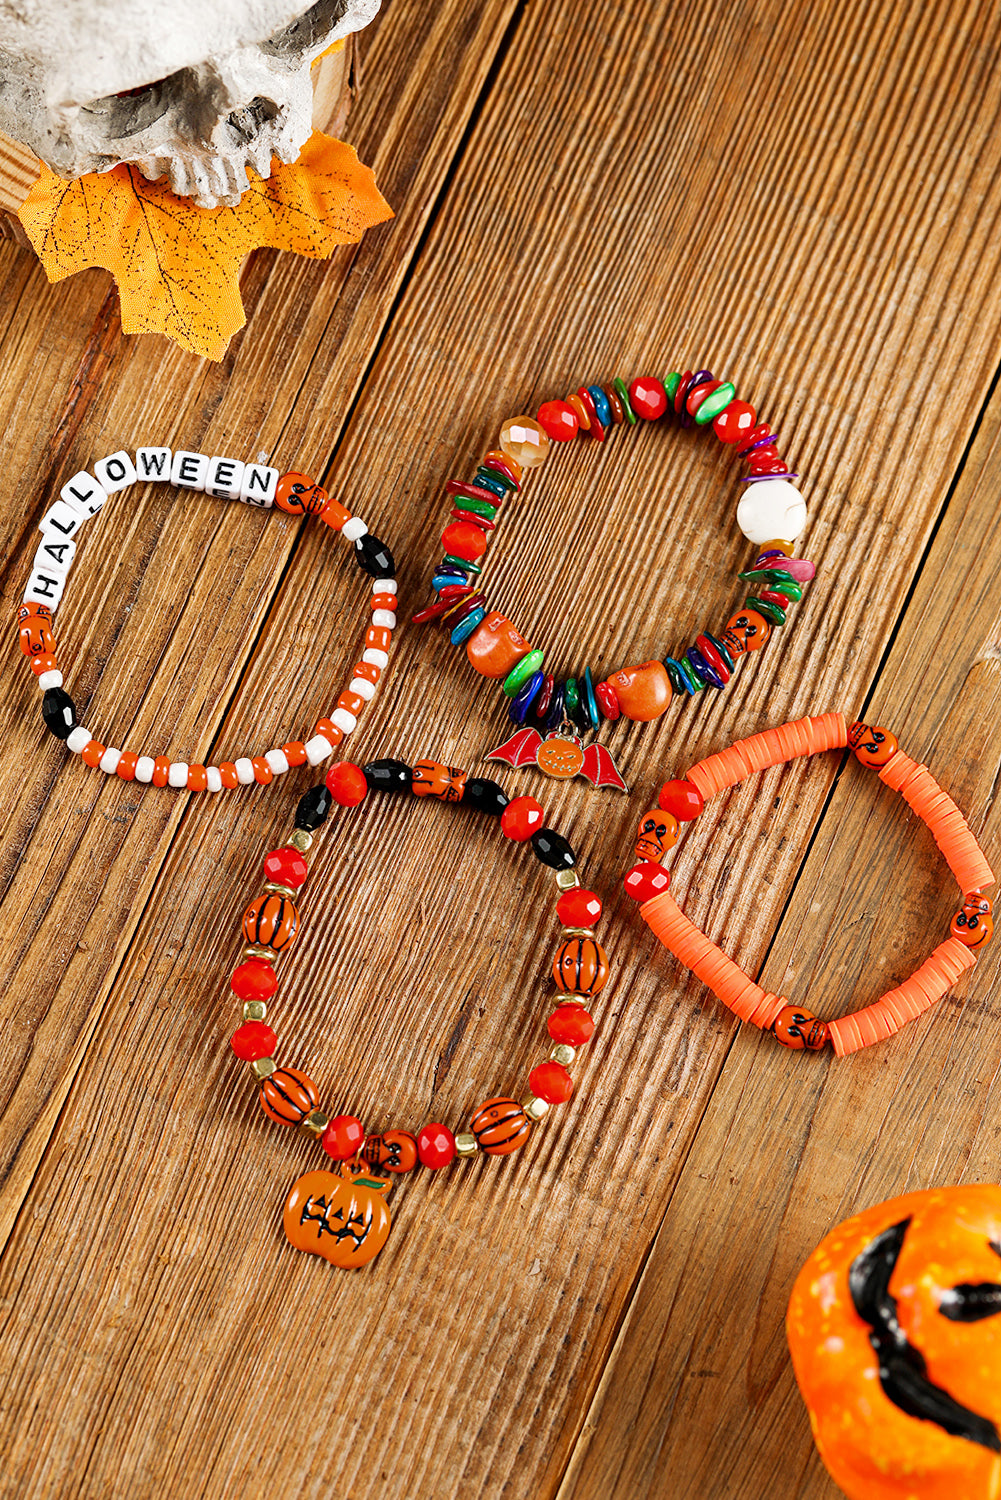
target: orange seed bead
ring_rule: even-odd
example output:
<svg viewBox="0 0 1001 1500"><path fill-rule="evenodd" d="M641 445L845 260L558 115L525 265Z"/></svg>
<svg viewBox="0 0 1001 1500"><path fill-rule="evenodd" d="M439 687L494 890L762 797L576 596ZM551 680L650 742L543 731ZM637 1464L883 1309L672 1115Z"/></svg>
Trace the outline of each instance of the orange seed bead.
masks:
<svg viewBox="0 0 1001 1500"><path fill-rule="evenodd" d="M371 663L359 662L353 669L351 674L352 678L359 678L375 685L379 682L381 674L380 668Z"/></svg>
<svg viewBox="0 0 1001 1500"><path fill-rule="evenodd" d="M207 774L205 766L200 764L189 764L188 771L187 788L194 791L203 791L207 789Z"/></svg>
<svg viewBox="0 0 1001 1500"><path fill-rule="evenodd" d="M331 495L318 515L318 519L335 530L340 530L351 517L351 513Z"/></svg>
<svg viewBox="0 0 1001 1500"><path fill-rule="evenodd" d="M29 657L29 666L34 675L39 676L43 673L50 670L58 670L58 664L55 656L50 653L43 653Z"/></svg>
<svg viewBox="0 0 1001 1500"><path fill-rule="evenodd" d="M395 612L397 605L397 596L394 594L383 593L373 594L371 601L371 610L383 609Z"/></svg>
<svg viewBox="0 0 1001 1500"><path fill-rule="evenodd" d="M164 756L158 756L154 758L154 768L152 778L152 784L158 787L163 787L167 785L170 766L170 761L168 757Z"/></svg>
<svg viewBox="0 0 1001 1500"><path fill-rule="evenodd" d="M335 726L329 718L321 718L316 724L313 731L314 735L320 735L327 739L334 749L343 741L344 733L340 726Z"/></svg>
<svg viewBox="0 0 1001 1500"><path fill-rule="evenodd" d="M290 767L303 765L307 759L304 742L295 741L284 744L281 748L287 759Z"/></svg>
<svg viewBox="0 0 1001 1500"><path fill-rule="evenodd" d="M254 772L255 779L258 784L265 785L269 784L274 778L274 774L265 757L260 756L251 758L251 762Z"/></svg>
<svg viewBox="0 0 1001 1500"><path fill-rule="evenodd" d="M92 767L97 767L105 751L106 747L98 741L91 739L84 748L82 752L82 758L86 764Z"/></svg>
<svg viewBox="0 0 1001 1500"><path fill-rule="evenodd" d="M235 789L239 784L239 778L236 769L235 764L231 762L222 762L218 767L222 784L225 789Z"/></svg>
<svg viewBox="0 0 1001 1500"><path fill-rule="evenodd" d="M366 632L365 643L367 648L379 649L385 652L389 650L392 639L392 633L388 628L371 626Z"/></svg>
<svg viewBox="0 0 1001 1500"><path fill-rule="evenodd" d="M337 703L337 708L342 709L356 716L360 713L365 704L365 700L357 693L346 690L340 694Z"/></svg>
<svg viewBox="0 0 1001 1500"><path fill-rule="evenodd" d="M122 753L115 772L121 779L129 781L134 779L138 756L134 753L126 751Z"/></svg>

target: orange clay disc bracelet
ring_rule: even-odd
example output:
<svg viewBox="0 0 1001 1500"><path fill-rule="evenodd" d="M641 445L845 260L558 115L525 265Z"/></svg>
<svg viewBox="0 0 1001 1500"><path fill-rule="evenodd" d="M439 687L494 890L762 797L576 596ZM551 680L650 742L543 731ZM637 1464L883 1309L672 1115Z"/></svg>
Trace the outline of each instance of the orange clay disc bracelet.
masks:
<svg viewBox="0 0 1001 1500"><path fill-rule="evenodd" d="M666 782L659 796L659 807L640 819L636 852L642 860L625 878L626 890L641 903L641 915L659 939L741 1019L773 1033L780 1042L793 1049L818 1049L829 1043L839 1057L888 1038L939 1000L976 960L979 949L989 941L993 930L991 901L983 894L983 887L994 883L993 873L959 809L926 769L898 748L896 737L888 730L858 722L847 725L843 714L832 713L794 721L755 735L691 767L686 779ZM697 818L705 801L763 769L801 757L849 746L862 764L877 770L880 780L898 792L927 825L963 892L963 908L952 920L949 935L905 982L858 1012L826 1023L781 997L765 992L684 915L669 892L669 875L659 862L678 839L679 822Z"/></svg>
<svg viewBox="0 0 1001 1500"><path fill-rule="evenodd" d="M47 728L87 765L125 780L193 791L217 792L242 785L267 784L296 765L321 763L356 725L358 714L375 693L396 622L395 564L389 548L368 532L367 525L303 473L284 473L263 464L169 448L139 447L134 460L123 450L96 461L93 475L84 470L71 477L38 525L42 534L18 616L20 645L42 692L42 716ZM75 703L68 693L55 655L54 616L62 598L82 526L101 510L111 495L137 482L158 481L267 509L275 506L293 515L316 517L351 543L360 568L372 578L371 617L361 658L329 717L319 719L307 740L294 740L255 756L209 766L172 760L169 756L141 754L104 744L78 722Z"/></svg>

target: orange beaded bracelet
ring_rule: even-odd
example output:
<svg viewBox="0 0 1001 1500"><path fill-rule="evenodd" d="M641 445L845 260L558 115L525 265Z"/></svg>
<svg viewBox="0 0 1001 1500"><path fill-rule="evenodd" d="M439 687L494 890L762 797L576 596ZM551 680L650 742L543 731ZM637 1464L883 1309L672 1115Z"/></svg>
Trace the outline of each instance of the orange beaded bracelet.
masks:
<svg viewBox="0 0 1001 1500"><path fill-rule="evenodd" d="M667 782L661 791L658 808L641 818L636 850L643 861L626 875L626 890L641 903L641 915L659 939L741 1019L773 1033L780 1042L793 1049L818 1049L829 1043L839 1057L886 1039L941 998L965 970L975 965L978 951L990 940L993 931L992 906L982 889L995 881L991 870L959 808L925 768L901 751L891 731L857 722L848 725L840 713L832 713L791 722L755 735L691 767L685 780ZM906 981L857 1013L826 1023L782 997L767 993L682 913L668 890L670 878L659 862L677 840L679 823L699 816L705 801L764 768L828 750L851 747L860 763L877 770L880 780L899 792L927 825L964 894L962 910L953 918L949 935Z"/></svg>

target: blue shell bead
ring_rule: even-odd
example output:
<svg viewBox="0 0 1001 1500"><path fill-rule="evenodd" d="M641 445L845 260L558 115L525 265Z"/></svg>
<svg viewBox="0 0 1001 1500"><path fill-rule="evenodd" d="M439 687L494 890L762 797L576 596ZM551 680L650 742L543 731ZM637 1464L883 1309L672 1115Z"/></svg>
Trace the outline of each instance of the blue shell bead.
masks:
<svg viewBox="0 0 1001 1500"><path fill-rule="evenodd" d="M508 489L494 473L481 467L477 470L473 483L478 487L488 490L501 500L505 499L508 493Z"/></svg>
<svg viewBox="0 0 1001 1500"><path fill-rule="evenodd" d="M595 692L590 667L585 670L582 680L582 700L586 703L591 722L592 728L597 728L602 720Z"/></svg>
<svg viewBox="0 0 1001 1500"><path fill-rule="evenodd" d="M484 619L486 612L482 606L475 609L450 631L450 637L451 643L457 646L463 644L474 632Z"/></svg>
<svg viewBox="0 0 1001 1500"><path fill-rule="evenodd" d="M693 670L704 685L711 685L721 691L724 686L723 679L707 661L698 648L693 646L688 648L686 654Z"/></svg>
<svg viewBox="0 0 1001 1500"><path fill-rule="evenodd" d="M613 424L612 410L605 391L599 386L594 385L587 388L595 407L599 421L607 431Z"/></svg>
<svg viewBox="0 0 1001 1500"><path fill-rule="evenodd" d="M524 723L530 712L533 703L541 691L546 674L540 670L533 674L525 683L509 703L508 712L509 717L512 722L519 725Z"/></svg>
<svg viewBox="0 0 1001 1500"><path fill-rule="evenodd" d="M563 681L557 681L554 687L549 709L544 724L545 730L549 732L559 729L562 725L565 715L565 687Z"/></svg>
<svg viewBox="0 0 1001 1500"><path fill-rule="evenodd" d="M449 585L468 583L467 575L455 569L438 569L432 579L432 588L437 592Z"/></svg>

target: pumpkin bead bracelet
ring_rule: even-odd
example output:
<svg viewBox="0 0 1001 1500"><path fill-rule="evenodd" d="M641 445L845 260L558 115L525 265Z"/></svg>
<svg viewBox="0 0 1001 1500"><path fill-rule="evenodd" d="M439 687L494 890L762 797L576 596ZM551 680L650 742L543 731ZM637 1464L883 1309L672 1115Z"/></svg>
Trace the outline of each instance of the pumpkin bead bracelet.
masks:
<svg viewBox="0 0 1001 1500"><path fill-rule="evenodd" d="M18 617L20 645L43 694L42 713L46 727L86 764L123 779L186 790L217 792L242 785L267 784L292 766L324 761L354 728L364 704L373 697L387 658L396 616L395 565L391 551L368 531L367 525L303 473L283 473L267 465L169 448L139 447L134 460L123 450L95 462L93 475L84 470L71 477L39 524L42 535ZM293 515L315 516L352 543L360 568L373 579L372 612L361 658L329 717L319 719L307 741L294 740L256 756L210 766L171 760L167 755L138 754L103 743L78 722L75 704L63 685L53 630L55 612L63 596L82 525L101 510L110 496L138 481L156 480L265 508L276 506Z"/></svg>
<svg viewBox="0 0 1001 1500"><path fill-rule="evenodd" d="M940 999L975 961L993 933L992 905L982 888L995 882L993 873L958 807L927 770L902 751L891 731L859 722L848 725L840 712L796 721L759 733L691 767L685 779L666 782L660 794L658 808L642 817L635 851L643 861L625 876L626 890L641 904L641 914L658 938L741 1019L773 1033L782 1044L795 1049L818 1049L829 1043L840 1057L890 1037ZM862 1010L826 1023L782 997L766 993L684 915L669 892L670 877L659 861L677 841L680 822L697 818L707 800L761 770L803 756L847 746L863 764L876 770L882 782L899 792L928 827L963 892L963 907L951 922L950 935L908 979Z"/></svg>
<svg viewBox="0 0 1001 1500"><path fill-rule="evenodd" d="M265 1114L280 1124L304 1127L336 1164L333 1171L311 1171L294 1184L285 1202L283 1220L288 1239L295 1246L347 1268L363 1265L379 1252L390 1230L390 1214L384 1198L394 1176L421 1165L435 1171L458 1157L510 1154L522 1148L550 1107L568 1101L574 1089L570 1069L578 1048L590 1040L596 1023L586 1006L608 981L609 961L593 930L603 907L598 895L580 887L573 848L561 835L545 826L543 808L531 796L509 800L500 785L437 762L422 761L411 767L397 760L380 760L361 767L340 761L299 802L289 844L269 852L264 859L265 888L243 912L242 929L246 945L229 985L243 1005L243 1022L230 1041L235 1054L250 1065ZM472 1113L468 1130L456 1132L436 1120L414 1132L394 1128L368 1136L360 1119L351 1115L328 1116L319 1106L317 1089L306 1072L274 1062L278 1036L267 1023L267 1003L277 990L276 960L291 949L300 930L299 896L308 874L306 859L314 834L334 805L357 807L371 791L434 799L471 808L499 819L502 832L515 842L530 842L538 860L555 871L559 894L555 909L563 930L551 972L559 995L546 1025L552 1042L548 1057L530 1070L527 1098L489 1097Z"/></svg>
<svg viewBox="0 0 1001 1500"><path fill-rule="evenodd" d="M499 449L488 451L470 483L452 479L445 485L454 507L441 539L446 552L431 581L438 600L414 616L415 624L438 619L449 627L451 644L464 647L471 666L482 675L500 680L511 720L524 729L492 755L516 766L533 762L541 735L572 726L584 734L597 730L603 719L653 720L665 712L675 692L693 696L708 686L722 690L742 656L761 649L815 573L813 563L789 555L806 522L806 507L776 446L776 436L748 403L736 399L734 386L704 370L669 374L664 381L643 376L627 384L618 377L604 389L595 384L541 406L536 418L517 416L502 424ZM744 605L730 618L718 637L707 630L677 656L623 668L596 682L589 665L578 676L558 679L545 669L545 652L535 648L503 614L490 610L478 580L489 540L504 502L520 491L523 470L543 464L552 442L568 442L584 431L601 443L614 427L659 419L670 409L685 425L712 426L718 438L748 461L747 488L737 507L737 525L757 549L752 566L738 576L746 585ZM606 784L584 766L581 773L598 784Z"/></svg>

